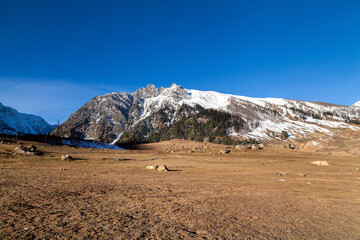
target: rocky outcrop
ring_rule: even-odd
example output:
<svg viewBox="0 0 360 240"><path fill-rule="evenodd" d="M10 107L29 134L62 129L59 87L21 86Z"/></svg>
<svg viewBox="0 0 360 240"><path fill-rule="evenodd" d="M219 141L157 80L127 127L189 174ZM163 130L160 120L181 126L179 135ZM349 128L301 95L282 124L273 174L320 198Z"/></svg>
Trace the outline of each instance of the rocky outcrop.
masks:
<svg viewBox="0 0 360 240"><path fill-rule="evenodd" d="M41 152L37 150L36 146L32 145L30 145L26 147L21 145L21 146L15 148L14 150L14 154L17 154L29 156L38 156L43 154Z"/></svg>

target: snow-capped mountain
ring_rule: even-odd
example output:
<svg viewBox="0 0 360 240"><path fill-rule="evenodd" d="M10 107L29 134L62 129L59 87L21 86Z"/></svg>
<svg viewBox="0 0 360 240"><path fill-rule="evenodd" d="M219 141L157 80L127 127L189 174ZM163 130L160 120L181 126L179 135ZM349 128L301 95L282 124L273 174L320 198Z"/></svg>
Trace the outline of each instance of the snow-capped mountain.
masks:
<svg viewBox="0 0 360 240"><path fill-rule="evenodd" d="M226 94L210 91L202 91L185 89L173 83L171 87L158 89L153 85L149 85L145 88L141 88L133 93L112 93L95 97L76 112L72 114L67 121L54 131L55 134L65 137L75 136L87 139L94 139L109 142L114 142L118 140L135 139L142 141L152 137L153 133L161 132L162 136L179 136L179 130L185 139L193 134L197 134L197 139L206 138L210 131L204 129L210 127L205 124L216 113L208 111L205 115L200 113L207 109L213 109L220 113L230 114L217 117L226 117L226 122L217 122L218 126L212 126L216 128L225 128L226 135L234 139L244 139L251 138L269 142L279 140L286 131L286 138L301 139L320 138L334 135L334 129L350 129L354 131L359 131L360 127L351 123L357 123L360 117L360 109L326 103L310 102L277 98L255 98ZM180 120L185 127L186 121L194 121L198 123L191 123L193 133L181 131L181 126L174 127ZM241 122L241 127L236 123ZM170 133L164 133L165 129Z"/></svg>
<svg viewBox="0 0 360 240"><path fill-rule="evenodd" d="M360 107L360 101L357 102L350 106L353 107Z"/></svg>
<svg viewBox="0 0 360 240"><path fill-rule="evenodd" d="M50 125L42 118L38 116L32 115L30 114L20 113L16 110L10 107L3 106L0 102L0 133L3 134L15 135L16 134L48 134L52 132L55 126Z"/></svg>

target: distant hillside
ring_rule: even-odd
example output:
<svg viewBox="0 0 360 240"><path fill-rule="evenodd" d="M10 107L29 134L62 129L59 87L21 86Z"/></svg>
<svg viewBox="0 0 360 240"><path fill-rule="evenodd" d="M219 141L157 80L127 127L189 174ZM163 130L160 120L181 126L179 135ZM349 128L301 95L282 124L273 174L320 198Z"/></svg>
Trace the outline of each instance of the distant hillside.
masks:
<svg viewBox="0 0 360 240"><path fill-rule="evenodd" d="M16 110L10 107L7 107L0 103L0 134L7 134L11 135L20 134L48 134L52 132L55 127L49 124L42 118L38 116L32 115L30 114L20 113Z"/></svg>
<svg viewBox="0 0 360 240"><path fill-rule="evenodd" d="M110 143L132 143L151 142L179 138L200 141L206 141L218 143L226 143L242 141L258 141L271 143L285 141L294 141L316 139L332 138L337 131L349 130L360 131L360 108L338 105L329 103L313 102L276 98L255 98L226 94L210 91L189 90L175 84L168 88L157 88L153 85L138 89L133 93L112 93L95 97L70 116L70 118L52 133L64 137L78 137L86 139L92 139Z"/></svg>

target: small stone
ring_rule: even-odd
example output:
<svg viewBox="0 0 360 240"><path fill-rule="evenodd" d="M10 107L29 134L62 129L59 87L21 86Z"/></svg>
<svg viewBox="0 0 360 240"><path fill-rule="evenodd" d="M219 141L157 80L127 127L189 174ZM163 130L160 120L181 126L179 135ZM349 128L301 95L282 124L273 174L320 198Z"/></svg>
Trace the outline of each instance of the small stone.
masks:
<svg viewBox="0 0 360 240"><path fill-rule="evenodd" d="M310 163L314 165L329 166L329 163L326 161L314 161Z"/></svg>
<svg viewBox="0 0 360 240"><path fill-rule="evenodd" d="M32 145L30 145L26 147L27 152L28 151L35 152L37 150L36 146Z"/></svg>
<svg viewBox="0 0 360 240"><path fill-rule="evenodd" d="M285 179L279 179L279 181L284 182L288 180Z"/></svg>
<svg viewBox="0 0 360 240"><path fill-rule="evenodd" d="M228 149L223 149L225 150L221 150L220 149L219 154L228 154L232 151Z"/></svg>
<svg viewBox="0 0 360 240"><path fill-rule="evenodd" d="M63 155L62 157L61 155L61 160L73 160L73 158L69 155Z"/></svg>
<svg viewBox="0 0 360 240"><path fill-rule="evenodd" d="M26 151L26 155L29 156L35 156L35 152L30 151Z"/></svg>
<svg viewBox="0 0 360 240"><path fill-rule="evenodd" d="M158 166L154 165L150 165L145 168L148 169L153 170L158 168Z"/></svg>
<svg viewBox="0 0 360 240"><path fill-rule="evenodd" d="M310 185L313 183L309 182L305 182Z"/></svg>

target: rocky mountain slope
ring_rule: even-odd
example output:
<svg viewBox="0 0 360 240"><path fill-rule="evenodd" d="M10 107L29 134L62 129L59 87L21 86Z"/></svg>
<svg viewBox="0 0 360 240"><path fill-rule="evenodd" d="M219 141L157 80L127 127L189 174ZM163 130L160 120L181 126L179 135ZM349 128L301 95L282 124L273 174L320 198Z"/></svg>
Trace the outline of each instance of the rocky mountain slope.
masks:
<svg viewBox="0 0 360 240"><path fill-rule="evenodd" d="M10 107L3 106L0 102L0 133L3 134L15 135L16 134L48 134L52 132L55 126L50 125L42 118L38 116L32 115L30 114L20 113L16 110Z"/></svg>
<svg viewBox="0 0 360 240"><path fill-rule="evenodd" d="M189 90L174 84L170 87L157 89L153 84L139 89L132 93L112 93L95 97L76 112L71 115L69 119L52 133L64 137L75 137L98 140L106 142L130 142L156 141L174 138L182 138L201 141L223 142L223 141L255 139L264 142L274 142L286 140L318 139L322 140L333 136L337 131L347 129L354 131L360 131L359 121L360 117L360 109L353 106L349 107L327 103L312 102L275 98L255 98L226 94L210 91Z"/></svg>

